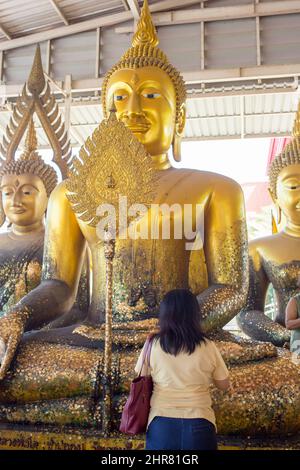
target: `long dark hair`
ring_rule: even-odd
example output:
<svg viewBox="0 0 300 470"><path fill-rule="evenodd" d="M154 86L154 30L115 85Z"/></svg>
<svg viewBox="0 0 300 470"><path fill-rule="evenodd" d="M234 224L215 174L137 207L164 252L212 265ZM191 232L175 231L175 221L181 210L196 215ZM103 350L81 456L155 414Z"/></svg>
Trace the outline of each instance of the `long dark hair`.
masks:
<svg viewBox="0 0 300 470"><path fill-rule="evenodd" d="M156 337L160 342L161 347L165 352L176 356L179 352L186 352L191 354L195 351L196 346L205 341L207 337L201 330L201 317L199 305L196 296L186 289L175 289L167 293L164 297L160 305L159 318L159 324L160 330Z"/></svg>

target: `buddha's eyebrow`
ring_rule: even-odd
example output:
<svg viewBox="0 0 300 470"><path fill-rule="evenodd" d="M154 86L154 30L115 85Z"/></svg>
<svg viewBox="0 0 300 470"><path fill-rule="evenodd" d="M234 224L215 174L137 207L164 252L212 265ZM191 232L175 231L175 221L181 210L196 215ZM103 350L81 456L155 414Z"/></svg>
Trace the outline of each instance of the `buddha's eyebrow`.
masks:
<svg viewBox="0 0 300 470"><path fill-rule="evenodd" d="M120 88L120 86L124 86L129 87L132 91L133 89L133 88L128 82L120 81L116 83L111 86L111 88L112 88L114 92L115 90Z"/></svg>
<svg viewBox="0 0 300 470"><path fill-rule="evenodd" d="M296 174L288 175L282 179L282 182L286 182L285 181L290 179L292 178L296 178L300 179L300 173L294 173Z"/></svg>
<svg viewBox="0 0 300 470"><path fill-rule="evenodd" d="M30 186L37 190L39 192L38 186L37 188L34 184L33 185L31 181L31 183L25 183L20 186L20 188L23 188L25 186Z"/></svg>
<svg viewBox="0 0 300 470"><path fill-rule="evenodd" d="M159 88L161 88L161 84L158 81L154 80L146 80L140 83L142 84L139 85L139 89L140 88L147 86L155 86Z"/></svg>

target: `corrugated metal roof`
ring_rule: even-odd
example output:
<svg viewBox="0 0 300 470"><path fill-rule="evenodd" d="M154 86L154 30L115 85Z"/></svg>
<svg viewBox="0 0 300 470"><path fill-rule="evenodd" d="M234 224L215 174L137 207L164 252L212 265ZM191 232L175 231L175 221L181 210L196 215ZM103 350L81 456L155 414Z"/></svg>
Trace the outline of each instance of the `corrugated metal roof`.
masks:
<svg viewBox="0 0 300 470"><path fill-rule="evenodd" d="M55 27L63 25L63 21L49 0L0 0L0 24L8 31L11 36L17 37L42 31ZM56 3L69 22L73 23L91 18L97 16L116 13L125 11L124 4L121 0L56 0ZM0 31L0 41L7 39Z"/></svg>

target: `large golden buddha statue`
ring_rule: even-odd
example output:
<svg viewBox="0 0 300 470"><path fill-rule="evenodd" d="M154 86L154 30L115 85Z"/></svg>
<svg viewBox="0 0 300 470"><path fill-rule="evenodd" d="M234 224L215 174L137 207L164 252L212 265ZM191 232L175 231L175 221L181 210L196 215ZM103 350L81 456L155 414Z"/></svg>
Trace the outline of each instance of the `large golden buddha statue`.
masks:
<svg viewBox="0 0 300 470"><path fill-rule="evenodd" d="M157 46L158 39L145 1L142 18L132 46L106 77L103 86L103 107L106 116L108 104L113 96L118 116L147 149L160 175L160 182L156 202L169 204L201 204L204 209L205 236L203 250L189 251L185 249L185 240L137 240L133 245L131 240L120 243L119 252L117 247L118 269L115 269L115 321L132 319L141 320L153 315L163 294L171 288L189 286L198 294L206 330L212 330L224 326L240 309L245 301L247 289L247 240L243 196L240 186L231 179L212 173L172 168L168 158L168 152L172 144L175 158L179 159L180 140L185 126L185 86L180 75ZM49 204L45 251L45 263L41 285L15 307L15 314L26 309L28 313L26 329L39 326L40 322L49 321L64 313L74 303L86 241L91 251L95 275L93 281L92 305L95 310L90 313L90 320L100 320L105 287L101 278L101 248L96 232L76 217L69 201L66 183L62 182L55 190ZM130 308L130 319L123 313L124 301ZM142 313L137 306L141 299L144 306ZM56 299L55 303L49 292L54 292ZM122 299L117 299L120 291Z"/></svg>
<svg viewBox="0 0 300 470"><path fill-rule="evenodd" d="M224 326L239 310L245 301L247 289L247 240L243 196L240 186L232 180L217 174L172 168L168 159L168 152L172 144L176 159L185 122L185 86L180 75L157 46L158 40L146 3L138 30L133 40L133 45L106 77L103 86L103 105L106 116L109 101L114 97L118 117L127 126L146 148L160 174L160 182L156 202L170 204L200 204L204 207L205 229L203 251L189 251L185 249L185 240L152 240L122 241L115 274L115 321L128 319L122 312L123 302L117 298L117 293L122 290L122 297L130 308L132 320L144 319L156 312L159 301L165 291L178 286L189 286L198 294L206 330L212 330ZM45 264L42 284L16 306L16 312L27 310L29 316L26 329L38 326L41 321L49 321L63 313L74 303L84 250L86 241L92 253L93 269L97 274L93 280L92 306L97 310L90 312L90 319L100 319L105 287L101 281L101 248L96 232L76 216L69 202L66 183L62 182L54 191L49 203L45 250ZM145 302L143 312L133 309L140 299ZM57 291L55 304L48 292Z"/></svg>
<svg viewBox="0 0 300 470"><path fill-rule="evenodd" d="M136 174L130 160L142 144L148 153L149 167L154 168L158 177L153 202L173 208L170 225L175 226L178 213L186 214L194 229L177 239L171 229L169 237L122 237L121 231L115 242L113 269L113 314L112 353L115 360L114 388L114 410L115 416L127 390L139 349L148 333L155 327L158 305L164 293L173 288L188 287L197 294L203 317L204 328L211 333L221 329L245 304L248 288L248 257L244 202L241 187L229 178L214 173L172 168L167 155L172 145L175 159L180 160L180 144L185 122L185 90L182 78L158 46L158 40L146 0L132 46L105 78L102 93L104 112L108 116L113 98L119 125L115 126L116 134L105 134L106 123L102 123L81 150L80 161L74 174L54 190L49 201L42 283L17 303L0 322L0 339L5 351L0 371L0 421L17 422L94 425L101 427L101 388L99 384L102 377L106 295L106 259L105 244L92 220L96 218L97 197L117 187L119 181L125 179L129 188L142 186L147 174L141 176L138 167ZM241 344L237 341L224 342L224 338L218 343L231 369L233 388L226 397L214 390L214 396L219 432L243 433L296 431L300 429L298 369L285 357L277 357L276 347L269 344ZM93 274L91 300L87 323L57 330L29 332L63 315L72 307L75 300L86 244L90 249ZM97 166L97 158L106 144L117 151L126 142L124 155L128 155L130 172L120 172L113 152ZM151 208L139 221L139 228L133 230L141 235ZM187 214L188 208L197 205L202 209L199 220L195 211ZM203 241L195 249L187 248L187 243L195 243L200 235ZM161 229L162 218L158 215L156 222ZM91 207L95 207L95 214L91 214Z"/></svg>
<svg viewBox="0 0 300 470"><path fill-rule="evenodd" d="M244 332L252 338L263 341L269 341L278 346L288 343L290 339L290 333L285 327L285 309L290 298L299 292L298 282L300 271L300 104L299 106L294 125L292 139L280 154L276 156L270 167L270 186L269 190L276 208L277 216L277 225L282 225L282 218L284 223L282 229L277 233L270 236L254 240L249 244L250 256L250 283L247 303L243 310L238 317L238 322ZM267 290L270 284L273 286L276 298L276 309L274 321L265 315L264 306Z"/></svg>

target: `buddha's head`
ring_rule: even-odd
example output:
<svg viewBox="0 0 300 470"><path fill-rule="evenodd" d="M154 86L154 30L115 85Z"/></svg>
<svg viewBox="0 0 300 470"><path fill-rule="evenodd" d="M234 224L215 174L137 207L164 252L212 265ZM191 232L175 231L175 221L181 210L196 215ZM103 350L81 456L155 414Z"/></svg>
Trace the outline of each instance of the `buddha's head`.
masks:
<svg viewBox="0 0 300 470"><path fill-rule="evenodd" d="M26 139L25 149L20 158L5 165L0 171L1 185L2 203L4 214L11 225L16 229L22 229L22 231L30 230L42 227L44 217L47 207L48 199L57 182L57 176L55 170L49 165L45 164L41 157L37 154L37 142L33 122L31 119L29 126L28 133Z"/></svg>
<svg viewBox="0 0 300 470"><path fill-rule="evenodd" d="M286 220L296 225L300 225L300 104L295 120L292 139L280 154L276 156L271 165L269 174L270 180L270 185L269 190L273 200L277 208L279 223L281 218L281 211L284 215Z"/></svg>
<svg viewBox="0 0 300 470"><path fill-rule="evenodd" d="M166 155L169 149L173 144L173 152L175 160L180 160L180 144L185 124L185 106L186 92L184 82L180 74L169 62L166 56L157 46L159 41L150 14L147 0L145 0L141 15L133 41L132 45L115 66L109 71L104 80L102 91L102 102L105 116L107 119L110 106L113 101L117 111L117 116L134 134L152 156Z"/></svg>

